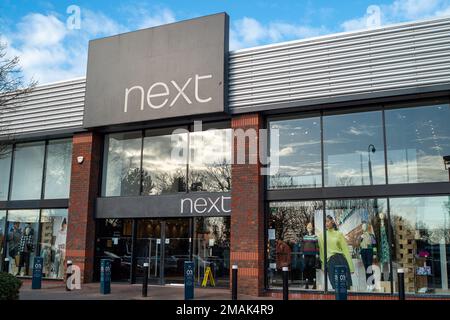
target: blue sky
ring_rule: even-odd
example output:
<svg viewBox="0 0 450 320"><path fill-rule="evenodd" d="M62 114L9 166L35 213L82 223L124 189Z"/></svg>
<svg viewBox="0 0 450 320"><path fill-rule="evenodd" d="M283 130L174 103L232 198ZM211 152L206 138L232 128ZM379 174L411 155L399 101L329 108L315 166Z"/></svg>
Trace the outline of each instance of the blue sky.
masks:
<svg viewBox="0 0 450 320"><path fill-rule="evenodd" d="M450 0L375 0L371 1L359 0L332 1L318 0L296 0L274 1L262 0L250 1L224 0L156 1L116 1L94 0L86 1L0 0L0 41L7 44L9 54L19 56L25 77L37 79L40 84L68 79L85 75L87 58L88 40L124 32L158 25L224 11L230 15L230 46L231 50L346 31L361 30L375 25L382 25L450 15ZM66 13L70 5L75 5L80 11L79 28L68 27L68 21L73 21L73 11Z"/></svg>

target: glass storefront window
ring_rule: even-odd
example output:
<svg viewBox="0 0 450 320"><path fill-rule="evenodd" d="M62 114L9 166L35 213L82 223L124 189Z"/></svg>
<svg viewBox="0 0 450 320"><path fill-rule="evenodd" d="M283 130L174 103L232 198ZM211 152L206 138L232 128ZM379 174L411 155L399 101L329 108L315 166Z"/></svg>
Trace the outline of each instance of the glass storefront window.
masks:
<svg viewBox="0 0 450 320"><path fill-rule="evenodd" d="M6 239L6 211L2 210L0 210L0 257L3 257L4 255L4 247ZM3 271L3 263L0 268L1 271Z"/></svg>
<svg viewBox="0 0 450 320"><path fill-rule="evenodd" d="M6 201L8 198L9 187L10 175L10 170L12 154L12 146L6 146L0 145L0 201Z"/></svg>
<svg viewBox="0 0 450 320"><path fill-rule="evenodd" d="M232 129L211 129L200 132L191 132L189 135L189 147L190 151L189 162L189 191L195 191L224 192L231 190L231 155Z"/></svg>
<svg viewBox="0 0 450 320"><path fill-rule="evenodd" d="M213 276L215 280L216 286L227 286L229 282L230 262L230 217L199 217L194 219L194 225L193 254L195 269L195 278L198 285L200 285L204 277L205 272L208 266L211 268Z"/></svg>
<svg viewBox="0 0 450 320"><path fill-rule="evenodd" d="M184 133L158 136L151 136L152 131L147 131L144 139L143 170L143 195L157 195L165 193L173 193L186 191L186 175L187 155L179 154L173 157L172 153L177 150L187 150L187 140L188 134Z"/></svg>
<svg viewBox="0 0 450 320"><path fill-rule="evenodd" d="M320 236L321 250L321 261L327 261L328 289L333 290L335 286L334 282L335 266L344 265L347 269L347 286L350 291L365 292L383 292L390 293L389 269L390 253L386 220L387 216L387 199L346 199L344 200L327 200L325 225L327 230L325 240L327 245L326 252L324 252L324 238Z"/></svg>
<svg viewBox="0 0 450 320"><path fill-rule="evenodd" d="M384 139L383 132L382 111L369 112L324 116L323 120L325 187L344 186L367 185L385 184L385 176Z"/></svg>
<svg viewBox="0 0 450 320"><path fill-rule="evenodd" d="M394 290L398 291L397 278L397 268L403 268L405 272L405 291L410 293L427 294L450 294L450 221L450 196L440 196L436 197L424 197L390 198L391 217L395 247L395 254L393 260L394 278Z"/></svg>
<svg viewBox="0 0 450 320"><path fill-rule="evenodd" d="M41 213L41 220L40 231L41 235L40 242L40 255L43 259L43 277L52 278L57 278L61 279L64 278L64 265L66 253L66 242L68 213L68 209L43 209Z"/></svg>
<svg viewBox="0 0 450 320"><path fill-rule="evenodd" d="M112 268L111 275L111 279L114 281L129 281L130 279L132 259L132 227L133 223L132 219L105 219L97 221L97 234L95 248L95 267L94 267L96 278L99 279L100 263L101 259L110 259Z"/></svg>
<svg viewBox="0 0 450 320"><path fill-rule="evenodd" d="M10 260L9 270L11 274L22 276L31 276L32 272L32 265L36 252L39 222L39 210L9 210L7 217L7 238L6 255Z"/></svg>
<svg viewBox="0 0 450 320"><path fill-rule="evenodd" d="M312 201L310 202L274 202L270 203L270 211L268 226L268 241L267 245L268 255L268 282L270 288L277 288L282 287L282 267L289 267L290 273L289 285L291 288L317 290L324 290L324 277L323 266L320 260L320 244L319 239L323 231L323 205L322 201Z"/></svg>
<svg viewBox="0 0 450 320"><path fill-rule="evenodd" d="M275 148L270 142L270 153L271 157L278 157L279 164L279 168L277 173L269 177L269 189L301 188L322 187L321 146L321 138L320 117L313 117L313 118L271 121L270 124L270 130L278 129L279 135L279 148Z"/></svg>
<svg viewBox="0 0 450 320"><path fill-rule="evenodd" d="M45 146L45 142L41 141L42 142L25 143L16 145L13 159L14 159L12 179L12 183L11 200L21 200L40 199L41 195L43 172Z"/></svg>
<svg viewBox="0 0 450 320"><path fill-rule="evenodd" d="M390 184L399 183L415 183L430 182L449 181L449 176L444 164L443 156L450 155L450 127L447 120L450 119L450 106L446 104L439 105L391 110L385 110L388 169L388 178Z"/></svg>
<svg viewBox="0 0 450 320"><path fill-rule="evenodd" d="M68 198L70 189L71 159L72 161L72 144L71 139L63 139L61 140L52 140L48 142L47 150L46 167L44 197L46 199Z"/></svg>
<svg viewBox="0 0 450 320"><path fill-rule="evenodd" d="M120 133L107 135L105 138L105 159L104 164L105 170L103 185L103 196L135 196L140 194L141 168L141 155L142 137L141 132L130 132L128 133Z"/></svg>

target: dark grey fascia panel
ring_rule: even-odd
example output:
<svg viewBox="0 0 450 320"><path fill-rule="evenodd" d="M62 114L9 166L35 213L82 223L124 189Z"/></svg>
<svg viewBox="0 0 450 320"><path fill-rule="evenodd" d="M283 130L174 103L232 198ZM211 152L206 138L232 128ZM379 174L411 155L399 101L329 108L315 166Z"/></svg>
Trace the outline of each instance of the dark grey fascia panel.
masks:
<svg viewBox="0 0 450 320"><path fill-rule="evenodd" d="M226 113L227 72L228 54L228 14L221 13L122 34L89 41L85 104L83 127L87 128L102 127L153 120L172 119L177 117L215 113Z"/></svg>
<svg viewBox="0 0 450 320"><path fill-rule="evenodd" d="M68 208L69 200L67 199L50 199L46 200L30 200L4 201L0 201L0 210L29 209L57 209Z"/></svg>
<svg viewBox="0 0 450 320"><path fill-rule="evenodd" d="M275 103L259 105L255 106L230 108L229 111L232 114L239 114L257 112L262 112L269 114L283 112L296 112L318 110L331 108L346 107L353 105L357 105L364 104L366 101L370 103L394 101L398 101L404 99L424 98L428 95L432 96L437 94L437 95L450 97L450 84L441 85L418 87L407 89L393 90L341 96L337 96L328 98L311 99L286 103Z"/></svg>
<svg viewBox="0 0 450 320"><path fill-rule="evenodd" d="M231 216L231 192L218 193L208 192L191 192L189 193L183 193L163 195L147 196L119 197L103 197L97 198L96 205L96 218L153 218L176 217L211 216Z"/></svg>
<svg viewBox="0 0 450 320"><path fill-rule="evenodd" d="M438 182L436 183L402 184L390 185L360 186L338 187L314 188L279 190L270 190L266 191L266 201L294 201L330 199L368 198L383 197L395 197L418 196L429 196L450 195L450 182Z"/></svg>

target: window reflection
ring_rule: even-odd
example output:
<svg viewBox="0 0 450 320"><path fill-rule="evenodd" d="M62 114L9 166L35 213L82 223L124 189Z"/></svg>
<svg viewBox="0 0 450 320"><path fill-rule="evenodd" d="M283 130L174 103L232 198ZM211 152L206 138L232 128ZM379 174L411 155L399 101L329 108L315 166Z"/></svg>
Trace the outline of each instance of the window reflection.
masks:
<svg viewBox="0 0 450 320"><path fill-rule="evenodd" d="M450 280L450 197L419 197L390 199L391 218L394 232L394 240L396 251L394 262L394 281L397 281L397 270L402 267L405 271L405 291L412 293L425 293L450 294L449 286ZM395 292L399 287L395 282Z"/></svg>
<svg viewBox="0 0 450 320"><path fill-rule="evenodd" d="M345 186L364 185L385 184L385 178L384 143L381 111L369 112L339 115L323 116L324 146L325 186Z"/></svg>
<svg viewBox="0 0 450 320"><path fill-rule="evenodd" d="M328 279L329 290L334 289L334 268L338 265L344 265L347 269L347 286L349 290L361 292L390 292L389 269L390 252L386 220L387 216L387 199L351 199L347 200L326 200L326 234L327 248L325 253L321 244L321 261L327 261ZM324 238L320 236L320 242L324 243Z"/></svg>
<svg viewBox="0 0 450 320"><path fill-rule="evenodd" d="M444 165L443 156L450 155L450 127L447 120L450 119L450 109L449 105L437 105L432 106L402 109L386 110L385 114L386 118L386 126L388 169L389 183L413 183L447 181L449 180L448 175Z"/></svg>
<svg viewBox="0 0 450 320"><path fill-rule="evenodd" d="M156 195L166 193L173 193L186 191L186 173L187 155L177 154L177 158L171 154L179 150L187 150L187 133L158 136L150 136L151 131L148 131L144 140L143 169L143 194L148 195Z"/></svg>
<svg viewBox="0 0 450 320"><path fill-rule="evenodd" d="M279 157L279 169L277 174L269 177L269 188L274 189L312 187L320 187L322 183L321 148L321 140L320 117L312 117L314 118L274 121L270 121L270 130L278 129L279 133L279 150L276 150L271 143L271 148L270 152L271 156Z"/></svg>
<svg viewBox="0 0 450 320"><path fill-rule="evenodd" d="M103 186L104 190L103 194L106 196L126 196L139 195L140 191L141 169L141 147L142 143L141 132L132 132L130 133L121 133L108 135L106 138L105 166L106 170Z"/></svg>
<svg viewBox="0 0 450 320"><path fill-rule="evenodd" d="M8 198L9 185L10 177L10 169L11 163L12 149L11 145L4 146L0 144L0 201L6 201Z"/></svg>
<svg viewBox="0 0 450 320"><path fill-rule="evenodd" d="M70 139L63 140L53 140L48 142L47 151L45 185L45 199L69 198L72 152L72 144Z"/></svg>
<svg viewBox="0 0 450 320"><path fill-rule="evenodd" d="M11 200L19 200L40 199L41 195L43 171L45 146L45 141L39 142L16 144L14 155L14 160L12 180Z"/></svg>
<svg viewBox="0 0 450 320"><path fill-rule="evenodd" d="M4 247L6 239L6 211L2 210L0 210L0 257L4 257ZM5 271L3 269L3 266L4 268L3 263L0 268L1 271Z"/></svg>
<svg viewBox="0 0 450 320"><path fill-rule="evenodd" d="M198 132L190 132L189 137L190 156L189 159L189 191L199 191L222 192L231 190L231 141L232 133L231 129L217 129Z"/></svg>
<svg viewBox="0 0 450 320"><path fill-rule="evenodd" d="M302 289L311 289L324 290L324 279L322 266L319 257L320 250L319 245L319 235L323 233L323 210L321 201L314 202L274 202L270 204L270 210L268 236L268 279L270 287L282 287L282 267L288 267L290 271L290 287Z"/></svg>

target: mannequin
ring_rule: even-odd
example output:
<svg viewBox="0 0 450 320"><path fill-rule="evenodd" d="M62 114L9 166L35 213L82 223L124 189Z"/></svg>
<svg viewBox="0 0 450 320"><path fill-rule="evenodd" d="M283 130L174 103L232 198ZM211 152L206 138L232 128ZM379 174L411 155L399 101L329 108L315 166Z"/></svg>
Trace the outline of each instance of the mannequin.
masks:
<svg viewBox="0 0 450 320"><path fill-rule="evenodd" d="M66 219L64 218L61 224L61 227L56 236L55 243L54 242L55 250L55 256L54 269L57 277L62 278L63 276L63 267L65 256L65 248L66 242L67 226Z"/></svg>
<svg viewBox="0 0 450 320"><path fill-rule="evenodd" d="M15 267L18 267L20 262L19 255L19 248L20 240L22 236L22 231L20 227L20 223L19 222L15 222L14 221L13 226L9 231L8 238L8 254L11 259L11 261L14 261ZM11 269L12 274L13 273L13 269Z"/></svg>
<svg viewBox="0 0 450 320"><path fill-rule="evenodd" d="M346 268L347 290L352 286L351 272L352 274L354 271L354 267L345 237L338 229L333 217L327 214L326 221L327 255L327 262L328 278L334 290L335 288L335 284L334 280L335 272L335 266L342 265ZM320 254L321 260L323 263L325 255L324 252L323 237L319 237Z"/></svg>
<svg viewBox="0 0 450 320"><path fill-rule="evenodd" d="M318 237L313 233L314 229L312 223L307 223L307 235L303 236L302 245L303 257L305 265L304 272L304 277L306 280L306 288L307 290L309 285L312 285L312 289L316 289L316 265L318 261L319 257L319 248Z"/></svg>
<svg viewBox="0 0 450 320"><path fill-rule="evenodd" d="M31 227L30 224L27 224L20 240L19 246L18 251L19 249L20 260L17 275L20 275L23 266L25 269L25 275L28 275L29 269L30 258L30 254L34 251L33 241L34 235L33 236L34 231Z"/></svg>
<svg viewBox="0 0 450 320"><path fill-rule="evenodd" d="M384 215L383 213L379 213L380 225L380 248L379 257L382 275L384 279L384 266L387 264L389 273L390 273L390 251L387 233L386 230L384 220Z"/></svg>
<svg viewBox="0 0 450 320"><path fill-rule="evenodd" d="M291 249L287 243L281 240L277 240L276 249L276 264L278 269L282 269L284 267L290 267L291 261Z"/></svg>
<svg viewBox="0 0 450 320"><path fill-rule="evenodd" d="M376 244L375 237L368 229L368 224L364 221L362 224L362 233L360 239L360 253L361 257L365 270L366 279L367 281L372 274L368 274L368 268L373 265L373 260L376 250L375 246ZM368 288L369 291L373 289L371 285L369 285Z"/></svg>

